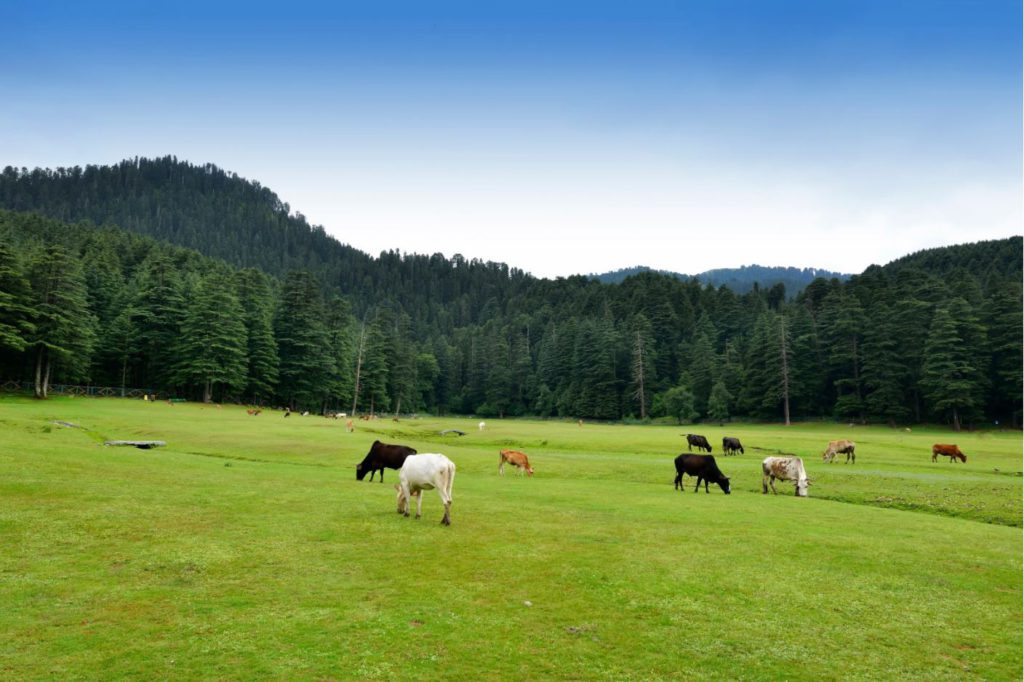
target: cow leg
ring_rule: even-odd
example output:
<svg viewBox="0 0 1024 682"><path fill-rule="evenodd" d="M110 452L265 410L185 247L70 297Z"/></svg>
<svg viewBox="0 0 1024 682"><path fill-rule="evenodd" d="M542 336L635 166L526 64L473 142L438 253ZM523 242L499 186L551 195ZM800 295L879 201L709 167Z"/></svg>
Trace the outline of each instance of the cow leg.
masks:
<svg viewBox="0 0 1024 682"><path fill-rule="evenodd" d="M504 476L504 461L502 458L499 463L499 475Z"/></svg>
<svg viewBox="0 0 1024 682"><path fill-rule="evenodd" d="M771 476L769 479L769 484L771 488L773 494L777 494L777 491L774 485L775 476Z"/></svg>
<svg viewBox="0 0 1024 682"><path fill-rule="evenodd" d="M767 494L768 490L767 477L763 475L762 480L763 494Z"/></svg>
<svg viewBox="0 0 1024 682"><path fill-rule="evenodd" d="M450 512L451 502L446 502L444 505L444 515L441 522L441 525L449 526L451 525L450 516Z"/></svg>
<svg viewBox="0 0 1024 682"><path fill-rule="evenodd" d="M709 494L708 486L709 482L709 479L705 478L703 481L705 486L705 490L706 494Z"/></svg>
<svg viewBox="0 0 1024 682"><path fill-rule="evenodd" d="M380 471L380 482L383 483L384 468L382 468L378 471Z"/></svg>
<svg viewBox="0 0 1024 682"><path fill-rule="evenodd" d="M417 512L415 517L417 520L421 518L422 503L424 495L422 489L417 496Z"/></svg>

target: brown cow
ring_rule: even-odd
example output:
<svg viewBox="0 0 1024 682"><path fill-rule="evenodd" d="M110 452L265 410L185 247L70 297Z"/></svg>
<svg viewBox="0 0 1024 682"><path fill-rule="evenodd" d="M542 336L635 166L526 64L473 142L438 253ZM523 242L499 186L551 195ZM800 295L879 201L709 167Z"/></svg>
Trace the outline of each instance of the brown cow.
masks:
<svg viewBox="0 0 1024 682"><path fill-rule="evenodd" d="M823 461L831 463L837 454L847 454L846 463L855 463L855 442L846 440L838 440L836 441L830 441L822 457Z"/></svg>
<svg viewBox="0 0 1024 682"><path fill-rule="evenodd" d="M515 450L501 450L499 462L499 474L504 476L504 466L506 462L518 468L521 474L524 470L530 476L534 475L534 470L530 465L526 454Z"/></svg>
<svg viewBox="0 0 1024 682"><path fill-rule="evenodd" d="M950 457L950 463L952 463L958 458L965 463L966 461L966 456L959 448L956 444L934 444L932 448L932 461L937 462L937 456L941 455Z"/></svg>

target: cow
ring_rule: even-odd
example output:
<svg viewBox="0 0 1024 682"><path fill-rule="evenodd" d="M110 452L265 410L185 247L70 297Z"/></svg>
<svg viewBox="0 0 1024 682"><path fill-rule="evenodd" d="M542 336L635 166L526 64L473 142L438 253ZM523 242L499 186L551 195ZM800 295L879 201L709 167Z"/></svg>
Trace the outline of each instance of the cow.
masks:
<svg viewBox="0 0 1024 682"><path fill-rule="evenodd" d="M258 409L247 409L247 414L251 416L256 416L260 414L262 410Z"/></svg>
<svg viewBox="0 0 1024 682"><path fill-rule="evenodd" d="M718 468L714 457L710 455L681 454L674 459L677 474L674 481L676 490L683 491L682 477L684 473L697 478L697 483L693 492L698 492L700 484L704 482L706 495L708 492L708 481L717 483L726 495L730 494L730 479L723 474Z"/></svg>
<svg viewBox="0 0 1024 682"><path fill-rule="evenodd" d="M712 453L712 448L705 437L701 435L690 434L686 434L688 446L688 451L692 451L692 447L697 447L699 451L707 450L705 452Z"/></svg>
<svg viewBox="0 0 1024 682"><path fill-rule="evenodd" d="M381 443L375 440L365 458L356 468L357 480L362 481L369 471L372 481L376 472L380 470L380 482L383 482L384 468L400 469L408 456L416 454L416 450L406 446Z"/></svg>
<svg viewBox="0 0 1024 682"><path fill-rule="evenodd" d="M855 442L846 440L838 440L834 441L830 441L825 451L822 456L823 461L831 463L837 454L847 454L846 463L855 463Z"/></svg>
<svg viewBox="0 0 1024 682"><path fill-rule="evenodd" d="M763 460L762 465L763 479L762 477L763 494L767 494L770 485L773 494L777 494L774 484L775 479L793 481L795 485L795 494L799 497L808 497L807 490L812 481L807 478L802 459L798 457L768 457Z"/></svg>
<svg viewBox="0 0 1024 682"><path fill-rule="evenodd" d="M442 454L427 453L407 456L399 472L400 483L395 486L397 494L397 513L409 517L410 497L417 496L417 507L416 520L421 517L423 490L437 489L444 506L444 514L441 525L451 526L450 512L452 501L452 487L456 469L455 464Z"/></svg>
<svg viewBox="0 0 1024 682"><path fill-rule="evenodd" d="M725 455L735 454L737 450L741 454L745 453L743 446L738 438L730 437L723 437L722 442L723 451Z"/></svg>
<svg viewBox="0 0 1024 682"><path fill-rule="evenodd" d="M530 476L534 475L534 470L530 465L526 454L518 451L506 449L499 452L499 474L504 476L504 466L506 462L519 469L520 475L524 471Z"/></svg>
<svg viewBox="0 0 1024 682"><path fill-rule="evenodd" d="M478 425L478 430L483 432L486 427L486 425L484 421L480 421Z"/></svg>
<svg viewBox="0 0 1024 682"><path fill-rule="evenodd" d="M936 463L938 455L948 456L950 458L949 462L952 463L958 458L964 463L966 462L966 456L959 448L956 444L934 444L932 448L932 461Z"/></svg>

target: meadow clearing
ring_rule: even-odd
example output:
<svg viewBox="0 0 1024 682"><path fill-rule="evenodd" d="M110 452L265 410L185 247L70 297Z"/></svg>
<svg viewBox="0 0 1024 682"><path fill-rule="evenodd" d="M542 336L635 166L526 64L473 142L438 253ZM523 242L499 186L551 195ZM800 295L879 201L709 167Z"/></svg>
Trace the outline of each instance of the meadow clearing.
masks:
<svg viewBox="0 0 1024 682"><path fill-rule="evenodd" d="M564 679L1020 679L1022 662L1022 456L1020 431L953 433L944 429L903 430L831 424L656 426L583 424L556 421L490 420L482 432L471 419L447 418L359 421L353 434L339 421L269 412L251 418L240 406L150 403L135 400L3 397L0 408L0 679L404 679L511 680ZM377 438L447 455L457 464L451 528L440 527L441 505L435 491L426 491L421 521L395 513L395 471L386 470L385 483L355 481L355 466ZM673 457L684 450L687 431L706 434L734 492L673 490ZM780 496L761 495L760 460L778 452L801 455L813 482L808 499L797 499L788 483L777 484ZM496 475L500 447L527 451L536 476ZM839 437L857 441L857 464L821 463L825 443ZM957 442L969 458L967 463L931 462L931 444ZM167 447L151 450L104 447L105 439L165 439ZM739 436L747 453L729 458L719 453L722 435ZM454 427L467 435L438 435Z"/></svg>

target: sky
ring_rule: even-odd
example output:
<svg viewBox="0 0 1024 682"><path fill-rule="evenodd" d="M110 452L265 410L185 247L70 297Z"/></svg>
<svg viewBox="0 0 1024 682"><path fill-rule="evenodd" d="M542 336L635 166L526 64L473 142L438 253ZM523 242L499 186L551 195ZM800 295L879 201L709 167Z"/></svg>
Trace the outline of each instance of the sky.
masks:
<svg viewBox="0 0 1024 682"><path fill-rule="evenodd" d="M270 188L292 208L340 240L372 255L391 250L505 262L542 278L602 272L638 265L685 273L750 264L820 268L852 274L921 249L1024 234L1022 153L1022 7L1019 0L699 0L607 2L306 2L70 2L0 0L0 165L32 168L114 163L125 158L173 155L196 164L211 163Z"/></svg>

